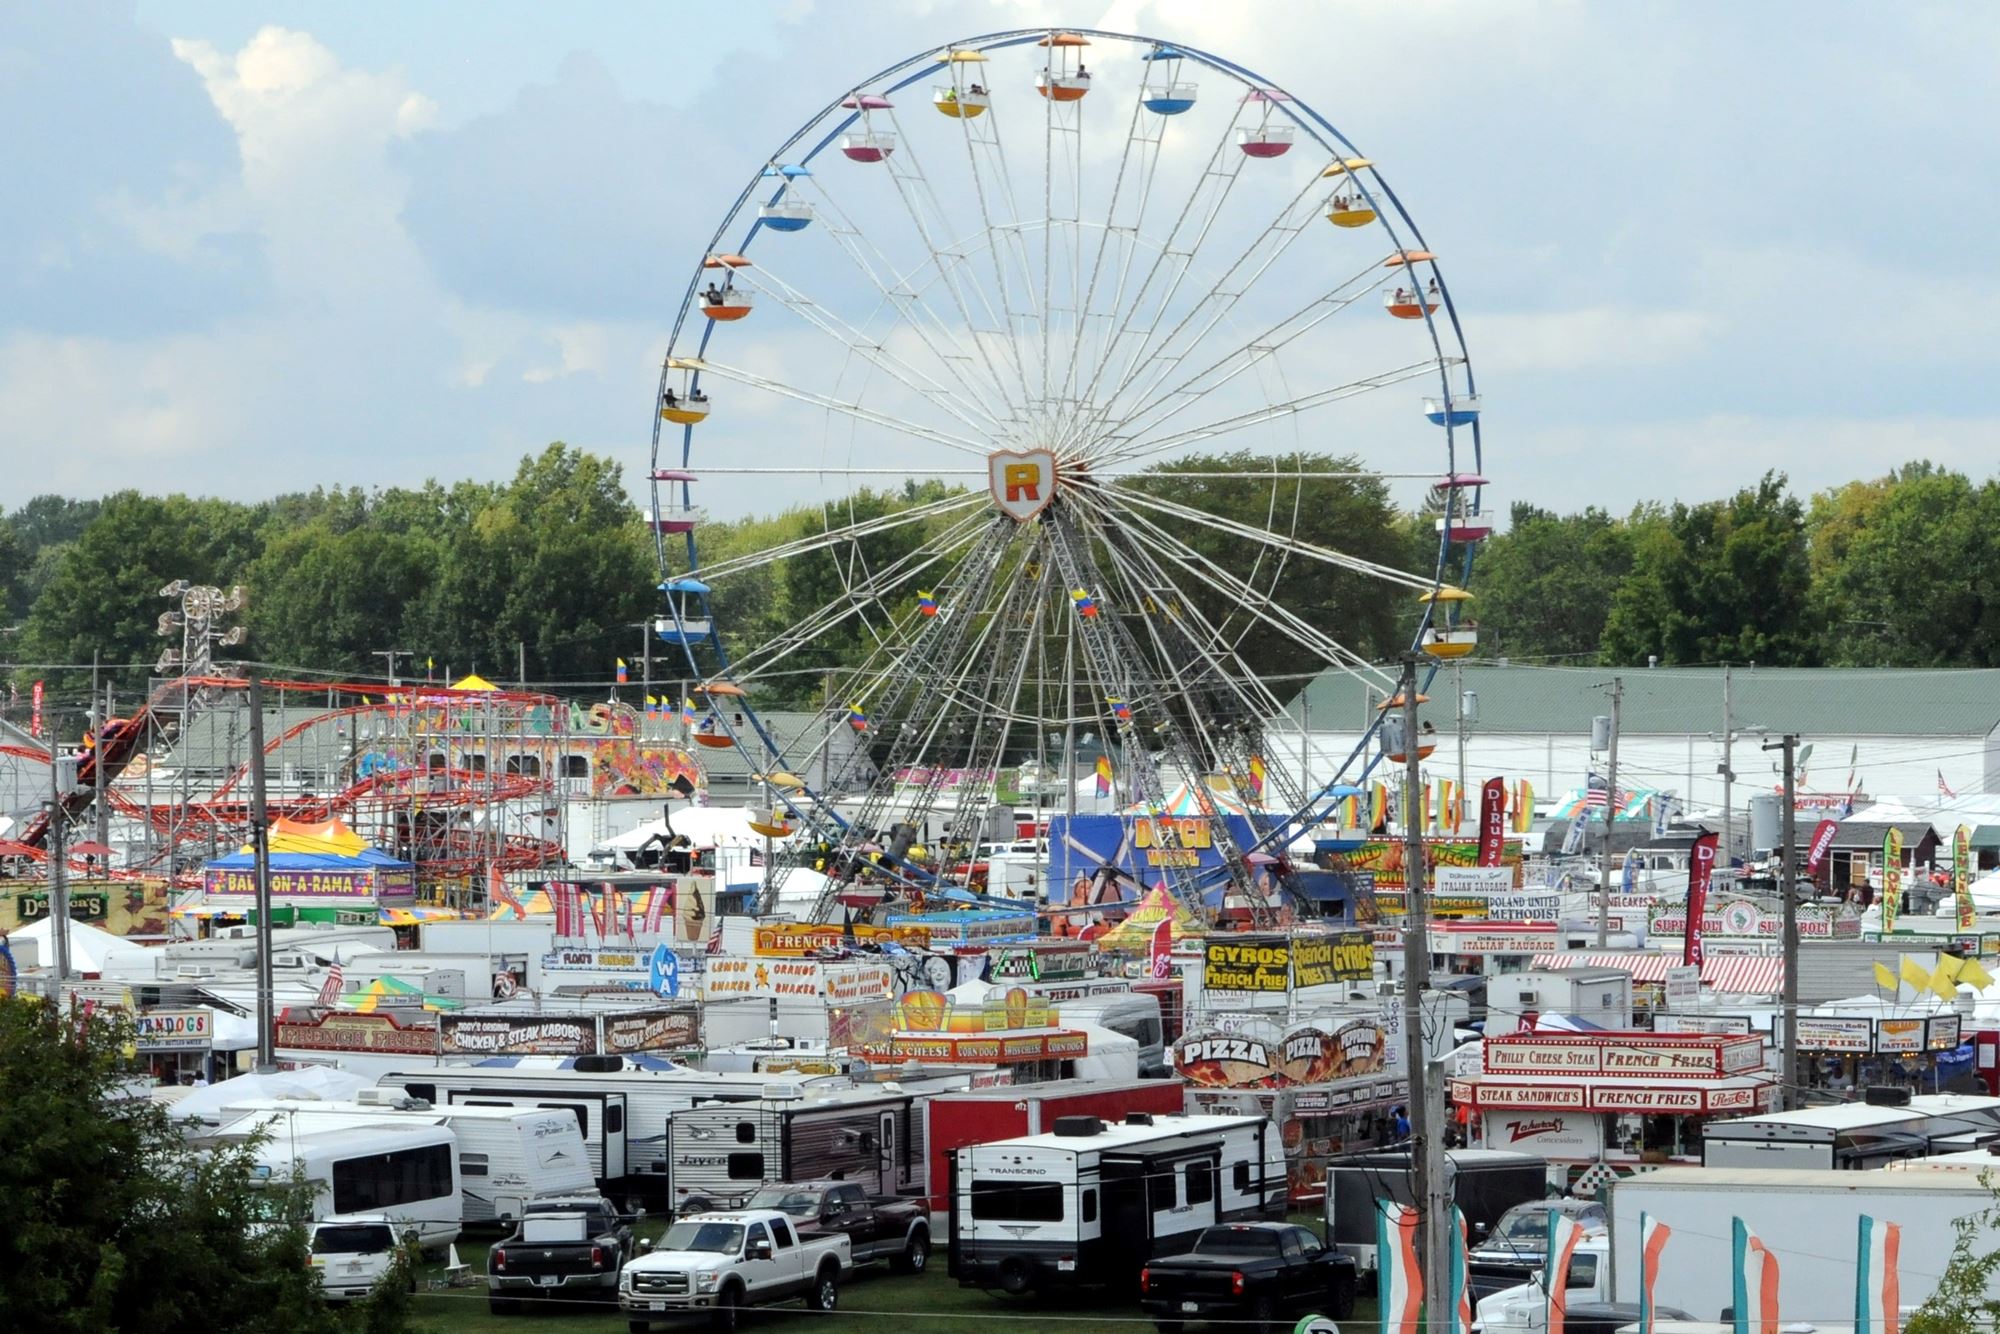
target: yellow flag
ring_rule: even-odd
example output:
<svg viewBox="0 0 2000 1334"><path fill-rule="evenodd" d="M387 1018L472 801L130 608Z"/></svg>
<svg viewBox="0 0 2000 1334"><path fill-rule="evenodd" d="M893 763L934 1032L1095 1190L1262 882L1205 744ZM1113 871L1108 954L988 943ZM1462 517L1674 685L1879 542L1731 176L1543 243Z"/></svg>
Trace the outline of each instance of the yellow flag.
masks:
<svg viewBox="0 0 2000 1334"><path fill-rule="evenodd" d="M1965 961L1958 957L1941 952L1938 956L1937 971L1952 981L1958 981Z"/></svg>
<svg viewBox="0 0 2000 1334"><path fill-rule="evenodd" d="M1957 995L1955 983L1946 974L1944 969L1941 965L1929 978L1929 988L1944 1001L1954 1001Z"/></svg>
<svg viewBox="0 0 2000 1334"><path fill-rule="evenodd" d="M1903 955L1900 961L1900 975L1903 982L1907 983L1919 992L1928 989L1930 984L1930 974L1908 955Z"/></svg>
<svg viewBox="0 0 2000 1334"><path fill-rule="evenodd" d="M1960 982L1983 990L1992 985L1994 978L1975 958L1962 961L1958 977Z"/></svg>
<svg viewBox="0 0 2000 1334"><path fill-rule="evenodd" d="M1878 962L1873 965L1877 986L1893 995L1898 991L1898 980L1896 974L1885 964Z"/></svg>

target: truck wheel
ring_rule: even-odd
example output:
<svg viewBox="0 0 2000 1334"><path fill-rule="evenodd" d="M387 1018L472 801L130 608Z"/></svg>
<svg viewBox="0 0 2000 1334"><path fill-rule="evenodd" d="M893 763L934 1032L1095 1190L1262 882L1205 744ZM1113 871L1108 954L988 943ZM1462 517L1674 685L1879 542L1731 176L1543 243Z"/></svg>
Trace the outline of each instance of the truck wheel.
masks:
<svg viewBox="0 0 2000 1334"><path fill-rule="evenodd" d="M1183 1321L1156 1321L1155 1324L1158 1334L1182 1334L1184 1327Z"/></svg>
<svg viewBox="0 0 2000 1334"><path fill-rule="evenodd" d="M999 1268L999 1280L1002 1291L1012 1296L1022 1296L1029 1292L1032 1286L1031 1273L1026 1262L1017 1257L1004 1262Z"/></svg>
<svg viewBox="0 0 2000 1334"><path fill-rule="evenodd" d="M931 1247L928 1232L918 1231L911 1235L902 1254L892 1260L891 1268L900 1273L921 1274L926 1268Z"/></svg>
<svg viewBox="0 0 2000 1334"><path fill-rule="evenodd" d="M518 1299L493 1296L489 1298L489 1313L495 1315L514 1315L520 1313L521 1307Z"/></svg>
<svg viewBox="0 0 2000 1334"><path fill-rule="evenodd" d="M838 1271L836 1266L828 1265L820 1270L806 1298L807 1309L819 1312L834 1312L838 1305Z"/></svg>
<svg viewBox="0 0 2000 1334"><path fill-rule="evenodd" d="M649 1334L650 1328L650 1322L642 1320L628 1320L628 1326L629 1334Z"/></svg>
<svg viewBox="0 0 2000 1334"><path fill-rule="evenodd" d="M1271 1297L1265 1296L1256 1299L1251 1305L1249 1314L1250 1326L1249 1334L1274 1334L1275 1304Z"/></svg>
<svg viewBox="0 0 2000 1334"><path fill-rule="evenodd" d="M722 1289L710 1314L709 1325L714 1334L734 1334L738 1326L739 1314L740 1290L733 1286Z"/></svg>
<svg viewBox="0 0 2000 1334"><path fill-rule="evenodd" d="M1343 1273L1337 1276L1331 1288L1329 1316L1336 1320L1346 1320L1352 1317L1356 1303L1356 1282L1352 1273Z"/></svg>

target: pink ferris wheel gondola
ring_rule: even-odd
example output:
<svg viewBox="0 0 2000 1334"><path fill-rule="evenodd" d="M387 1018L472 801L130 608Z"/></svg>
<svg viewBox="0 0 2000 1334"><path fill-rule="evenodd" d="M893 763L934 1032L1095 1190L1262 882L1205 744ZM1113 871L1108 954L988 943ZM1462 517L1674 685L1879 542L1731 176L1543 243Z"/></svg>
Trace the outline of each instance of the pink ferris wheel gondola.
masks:
<svg viewBox="0 0 2000 1334"><path fill-rule="evenodd" d="M1239 147L1246 156L1261 159L1279 158L1291 149L1295 140L1295 127L1287 123L1272 123L1271 115L1273 107L1291 100L1289 95L1274 89L1252 89L1243 99L1244 105L1257 107L1260 113L1259 124L1240 128L1237 133Z"/></svg>
<svg viewBox="0 0 2000 1334"><path fill-rule="evenodd" d="M841 135L840 151L851 160L864 163L880 163L886 161L896 148L896 136L892 133L875 130L872 125L871 113L892 110L892 103L885 97L874 94L854 94L843 100L840 106L858 112L860 130Z"/></svg>

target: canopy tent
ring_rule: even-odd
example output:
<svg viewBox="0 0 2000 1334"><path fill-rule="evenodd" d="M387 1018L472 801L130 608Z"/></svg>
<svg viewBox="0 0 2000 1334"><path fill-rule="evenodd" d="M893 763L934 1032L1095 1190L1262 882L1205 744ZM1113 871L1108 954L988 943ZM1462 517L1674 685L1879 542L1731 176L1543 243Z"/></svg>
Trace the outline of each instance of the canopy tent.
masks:
<svg viewBox="0 0 2000 1334"><path fill-rule="evenodd" d="M420 1001L423 1009L436 1011L464 1009L466 1002L462 999L425 991L422 987L392 976L374 978L366 987L340 997L344 1007L361 1012L374 1012L380 1007L401 1008L413 1001Z"/></svg>
<svg viewBox="0 0 2000 1334"><path fill-rule="evenodd" d="M1205 928L1189 907L1172 895L1162 886L1149 890L1123 921L1107 930L1096 942L1101 949L1137 952L1149 948L1158 922L1169 920L1169 940L1174 943L1204 934Z"/></svg>
<svg viewBox="0 0 2000 1334"><path fill-rule="evenodd" d="M69 924L68 938L71 970L75 973L102 973L107 959L116 954L143 952L147 947L74 919ZM32 941L37 946L37 957L46 969L55 965L54 917L43 917L8 934L10 941Z"/></svg>
<svg viewBox="0 0 2000 1334"><path fill-rule="evenodd" d="M453 683L450 688L455 690L489 692L497 692L499 688L495 684L476 673L472 673Z"/></svg>
<svg viewBox="0 0 2000 1334"><path fill-rule="evenodd" d="M306 903L364 908L389 903L405 907L415 894L415 865L376 849L336 818L316 825L280 819L274 823L269 841L270 892L273 900L294 906ZM248 847L235 853L211 859L203 869L203 889L208 902L245 902L254 898L256 858Z"/></svg>
<svg viewBox="0 0 2000 1334"><path fill-rule="evenodd" d="M318 1065L267 1073L251 1073L192 1090L173 1103L169 1113L173 1118L218 1121L223 1109L250 1101L283 1097L329 1101L350 1101L360 1089L372 1087L374 1081L335 1067Z"/></svg>

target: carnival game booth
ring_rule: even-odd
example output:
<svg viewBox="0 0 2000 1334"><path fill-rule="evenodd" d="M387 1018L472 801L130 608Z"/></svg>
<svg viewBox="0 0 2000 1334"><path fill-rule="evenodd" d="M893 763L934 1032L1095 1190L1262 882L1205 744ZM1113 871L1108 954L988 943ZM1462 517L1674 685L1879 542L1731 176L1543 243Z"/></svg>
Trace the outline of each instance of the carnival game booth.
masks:
<svg viewBox="0 0 2000 1334"><path fill-rule="evenodd" d="M1550 1160L1552 1184L1566 1187L1592 1167L1624 1175L1645 1165L1702 1162L1701 1126L1709 1118L1741 1116L1771 1107L1778 1077L1766 1069L1766 1042L1760 1034L1667 1035L1638 1031L1521 1033L1487 1039L1476 1049L1475 1066L1452 1077L1447 1095L1471 1146L1534 1152Z"/></svg>
<svg viewBox="0 0 2000 1334"><path fill-rule="evenodd" d="M337 819L311 825L280 818L273 823L269 839L269 887L274 925L292 925L302 922L411 926L430 917L457 918L456 910L417 907L415 865L378 850ZM205 864L201 892L170 911L175 919L196 925L205 936L218 924L255 922L256 869L254 852L247 848Z"/></svg>
<svg viewBox="0 0 2000 1334"><path fill-rule="evenodd" d="M980 1067L990 1075L977 1083L1042 1083L1077 1077L1078 1063L1088 1057L1091 1045L1087 1033L1061 1026L1059 1014L1049 1000L1015 986L987 999L966 1002L938 991L911 991L892 1004L850 1007L838 1013L834 1045L884 1070Z"/></svg>

